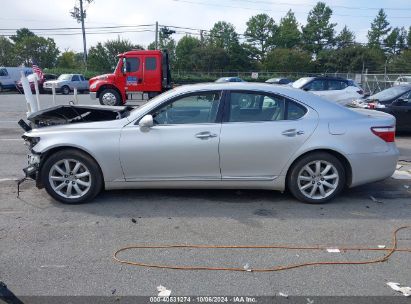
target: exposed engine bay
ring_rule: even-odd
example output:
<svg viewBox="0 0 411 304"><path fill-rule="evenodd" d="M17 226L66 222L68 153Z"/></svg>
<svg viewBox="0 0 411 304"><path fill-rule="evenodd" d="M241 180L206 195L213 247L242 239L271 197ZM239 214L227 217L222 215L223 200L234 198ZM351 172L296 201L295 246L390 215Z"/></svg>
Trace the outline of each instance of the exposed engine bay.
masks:
<svg viewBox="0 0 411 304"><path fill-rule="evenodd" d="M128 116L133 107L127 106L119 106L115 107L111 106L97 106L75 105L59 105L32 113L28 118L31 123L31 128L38 128L57 125L76 123L106 121L120 119Z"/></svg>

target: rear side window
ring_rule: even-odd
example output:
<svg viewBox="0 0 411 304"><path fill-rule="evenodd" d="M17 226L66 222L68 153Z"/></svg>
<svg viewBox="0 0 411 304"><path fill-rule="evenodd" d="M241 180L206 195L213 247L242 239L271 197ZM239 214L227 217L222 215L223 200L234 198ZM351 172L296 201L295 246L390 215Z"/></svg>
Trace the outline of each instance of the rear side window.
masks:
<svg viewBox="0 0 411 304"><path fill-rule="evenodd" d="M256 92L255 93L249 92L230 92L230 102L228 118L228 122L247 122L270 121L292 120L296 120L302 117L306 114L307 110L306 108L284 97Z"/></svg>
<svg viewBox="0 0 411 304"><path fill-rule="evenodd" d="M126 58L126 72L137 72L139 70L140 64L140 59L138 58Z"/></svg>
<svg viewBox="0 0 411 304"><path fill-rule="evenodd" d="M147 71L156 70L157 66L157 61L155 57L146 57L145 62L145 68Z"/></svg>
<svg viewBox="0 0 411 304"><path fill-rule="evenodd" d="M0 69L0 76L8 76L8 73L6 69Z"/></svg>
<svg viewBox="0 0 411 304"><path fill-rule="evenodd" d="M337 80L329 80L328 83L328 90L342 90L344 89L348 86L346 82Z"/></svg>
<svg viewBox="0 0 411 304"><path fill-rule="evenodd" d="M315 80L305 86L304 89L308 90L309 91L322 91L326 90L325 81L321 80Z"/></svg>

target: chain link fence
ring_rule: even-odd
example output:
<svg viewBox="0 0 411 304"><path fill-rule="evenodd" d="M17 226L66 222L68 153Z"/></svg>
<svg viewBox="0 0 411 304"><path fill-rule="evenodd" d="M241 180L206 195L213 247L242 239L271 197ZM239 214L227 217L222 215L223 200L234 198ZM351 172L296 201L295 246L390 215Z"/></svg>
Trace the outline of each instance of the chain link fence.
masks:
<svg viewBox="0 0 411 304"><path fill-rule="evenodd" d="M320 75L325 76L340 77L346 79L351 79L355 81L369 94L373 94L393 86L394 82L404 76L410 76L411 72L407 74L403 73L390 74L352 73L321 73L299 72L258 71L258 72L247 71L249 72L227 71L189 71L191 72L177 70L173 72L173 79L180 84L186 84L200 82L207 82L214 81L221 77L239 77L247 81L263 82L271 78L281 77L288 78L292 80L296 80L302 77L313 76L318 76Z"/></svg>

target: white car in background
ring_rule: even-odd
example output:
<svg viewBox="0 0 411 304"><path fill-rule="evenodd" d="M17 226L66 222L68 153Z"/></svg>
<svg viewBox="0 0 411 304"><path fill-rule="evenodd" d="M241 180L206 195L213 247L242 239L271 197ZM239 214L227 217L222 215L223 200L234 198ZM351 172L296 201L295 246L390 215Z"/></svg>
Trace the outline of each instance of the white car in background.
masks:
<svg viewBox="0 0 411 304"><path fill-rule="evenodd" d="M407 75L408 76L402 76L398 77L394 83L392 84L395 86L402 85L406 85L411 84L411 76Z"/></svg>
<svg viewBox="0 0 411 304"><path fill-rule="evenodd" d="M348 104L355 100L359 99L363 97L364 93L361 87L353 80L334 77L303 77L294 82L292 85L295 88L301 89L312 93L334 102L344 105Z"/></svg>

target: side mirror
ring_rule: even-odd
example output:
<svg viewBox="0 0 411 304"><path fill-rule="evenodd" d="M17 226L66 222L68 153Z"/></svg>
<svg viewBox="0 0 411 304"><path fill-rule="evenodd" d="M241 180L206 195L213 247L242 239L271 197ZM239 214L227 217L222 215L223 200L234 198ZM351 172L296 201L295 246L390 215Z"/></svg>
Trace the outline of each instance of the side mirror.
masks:
<svg viewBox="0 0 411 304"><path fill-rule="evenodd" d="M139 127L142 129L146 129L151 128L154 124L152 115L148 115L150 114L146 115L139 121Z"/></svg>

